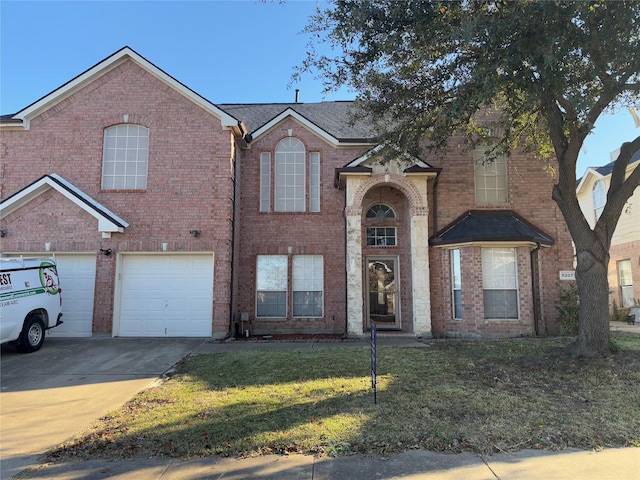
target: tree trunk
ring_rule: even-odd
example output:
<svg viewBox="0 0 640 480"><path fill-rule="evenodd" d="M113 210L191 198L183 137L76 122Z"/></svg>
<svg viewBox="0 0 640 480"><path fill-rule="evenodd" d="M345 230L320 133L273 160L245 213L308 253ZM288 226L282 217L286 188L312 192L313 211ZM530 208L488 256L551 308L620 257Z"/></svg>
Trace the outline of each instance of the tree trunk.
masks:
<svg viewBox="0 0 640 480"><path fill-rule="evenodd" d="M580 209L575 193L575 178L563 184L556 185L553 192L553 197L562 212L572 237L576 251L576 277L579 299L579 313L578 338L574 346L573 356L578 357L593 357L599 355L607 355L611 354L608 297L609 290L608 281L608 271L610 239L607 228L602 224L594 230L591 229Z"/></svg>
<svg viewBox="0 0 640 480"><path fill-rule="evenodd" d="M598 355L607 355L611 354L610 345L610 333L608 301L609 297L608 270L609 256L608 252L598 251L598 255L594 255L593 251L584 250L577 252L577 260L576 276L579 299L579 323L578 336L573 353L575 357L592 357Z"/></svg>

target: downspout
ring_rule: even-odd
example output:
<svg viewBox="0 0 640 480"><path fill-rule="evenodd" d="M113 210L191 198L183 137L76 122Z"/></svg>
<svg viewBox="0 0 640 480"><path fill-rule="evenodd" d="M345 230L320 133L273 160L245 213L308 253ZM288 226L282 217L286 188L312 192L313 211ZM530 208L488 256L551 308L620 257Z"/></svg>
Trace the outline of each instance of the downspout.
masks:
<svg viewBox="0 0 640 480"><path fill-rule="evenodd" d="M532 279L531 277L533 304L534 326L534 331L536 336L540 336L540 326L541 316L539 286L538 257L538 253L541 248L541 244L536 241L536 247L530 251L531 271Z"/></svg>
<svg viewBox="0 0 640 480"><path fill-rule="evenodd" d="M228 332L224 338L226 340L230 338L234 335L234 314L233 310L235 275L235 240L237 221L237 179L239 175L239 154L238 156L239 143L244 147L248 147L253 139L251 134L242 121L238 121L237 126L233 129L234 133L233 152L232 163L233 167L232 184L232 204L230 262L229 310L229 317Z"/></svg>
<svg viewBox="0 0 640 480"><path fill-rule="evenodd" d="M438 202L437 189L439 180L439 176L440 172L439 171L434 180L433 189L433 211L432 215L433 221L433 235L436 235L438 232L438 219L437 215L438 211Z"/></svg>
<svg viewBox="0 0 640 480"><path fill-rule="evenodd" d="M238 164L237 145L234 144L233 172L232 187L232 208L231 231L231 249L230 256L231 260L230 271L229 310L229 319L228 332L224 338L225 341L234 335L234 314L233 310L235 274L234 272L235 258L235 240L236 220L237 186Z"/></svg>
<svg viewBox="0 0 640 480"><path fill-rule="evenodd" d="M346 292L345 304L344 325L344 329L343 338L348 338L348 303L349 299L348 292L348 273L347 275L348 261L347 257L348 253L347 244L348 239L347 228L347 222L346 213L347 212L343 211L344 233L344 240L343 244L344 248L344 273ZM346 210L347 200L347 189L345 184L344 193L344 200L343 204Z"/></svg>

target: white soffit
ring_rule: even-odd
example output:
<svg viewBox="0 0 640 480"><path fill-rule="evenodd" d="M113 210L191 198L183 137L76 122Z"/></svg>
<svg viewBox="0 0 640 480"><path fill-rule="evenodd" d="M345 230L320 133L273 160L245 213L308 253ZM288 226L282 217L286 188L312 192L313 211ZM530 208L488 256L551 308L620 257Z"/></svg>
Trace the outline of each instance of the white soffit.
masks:
<svg viewBox="0 0 640 480"><path fill-rule="evenodd" d="M576 189L576 192L580 193L586 183L593 177L601 179L605 177L597 171L597 167L589 167L585 173L585 175L581 178L579 183Z"/></svg>
<svg viewBox="0 0 640 480"><path fill-rule="evenodd" d="M345 168L352 167L362 166L366 166L367 161L371 159L381 152L384 148L388 148L395 149L385 144L380 144L369 150L359 157L353 160L346 165L345 164ZM416 166L423 168L432 168L429 164L412 155L405 152L403 153L398 152L398 156L403 158Z"/></svg>
<svg viewBox="0 0 640 480"><path fill-rule="evenodd" d="M291 108L287 108L287 109L262 126L252 133L253 142L254 141L266 133L272 128L284 120L288 117L292 117L304 126L331 144L337 146L341 144L338 138L335 137Z"/></svg>

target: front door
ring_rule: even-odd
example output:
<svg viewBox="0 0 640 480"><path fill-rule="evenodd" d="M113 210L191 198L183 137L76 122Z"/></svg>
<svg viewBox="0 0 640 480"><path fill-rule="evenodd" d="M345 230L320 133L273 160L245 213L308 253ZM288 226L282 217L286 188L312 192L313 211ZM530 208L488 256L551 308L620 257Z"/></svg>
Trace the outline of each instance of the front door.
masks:
<svg viewBox="0 0 640 480"><path fill-rule="evenodd" d="M399 280L397 277L398 267L398 257L367 257L367 274L368 278L367 287L367 326L369 329L371 322L375 323L378 329L386 329L395 330L400 329Z"/></svg>

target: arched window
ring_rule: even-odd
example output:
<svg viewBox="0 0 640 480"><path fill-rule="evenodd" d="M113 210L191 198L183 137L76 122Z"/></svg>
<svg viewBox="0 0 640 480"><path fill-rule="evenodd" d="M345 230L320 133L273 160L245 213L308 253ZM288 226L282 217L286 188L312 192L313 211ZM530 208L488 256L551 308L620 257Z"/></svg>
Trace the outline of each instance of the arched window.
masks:
<svg viewBox="0 0 640 480"><path fill-rule="evenodd" d="M603 180L598 180L594 185L592 193L594 213L595 219L597 221L602 213L606 202L605 185Z"/></svg>
<svg viewBox="0 0 640 480"><path fill-rule="evenodd" d="M102 176L101 188L109 190L122 189L146 189L147 185L149 134L148 129L139 125L121 124L104 129Z"/></svg>
<svg viewBox="0 0 640 480"><path fill-rule="evenodd" d="M284 139L277 144L275 151L275 190L274 205L275 211L286 212L305 212L306 182L305 148L301 141L292 137Z"/></svg>
<svg viewBox="0 0 640 480"><path fill-rule="evenodd" d="M383 223L386 218L395 218L395 213L392 208L387 205L383 204L376 204L369 208L366 215L366 218L376 218L379 223Z"/></svg>
<svg viewBox="0 0 640 480"><path fill-rule="evenodd" d="M397 230L395 226L382 226L378 227L366 227L366 246L393 247L397 245ZM384 204L376 204L369 208L366 214L366 218L371 219L375 219L376 223L381 225L388 219L394 219L396 216L392 208Z"/></svg>
<svg viewBox="0 0 640 480"><path fill-rule="evenodd" d="M308 157L303 142L293 137L288 137L279 142L275 150L275 158L273 162L273 211L280 212L320 212L320 152L309 152ZM260 211L265 212L271 211L272 205L271 199L272 191L271 187L272 157L271 152L261 152L260 157Z"/></svg>

